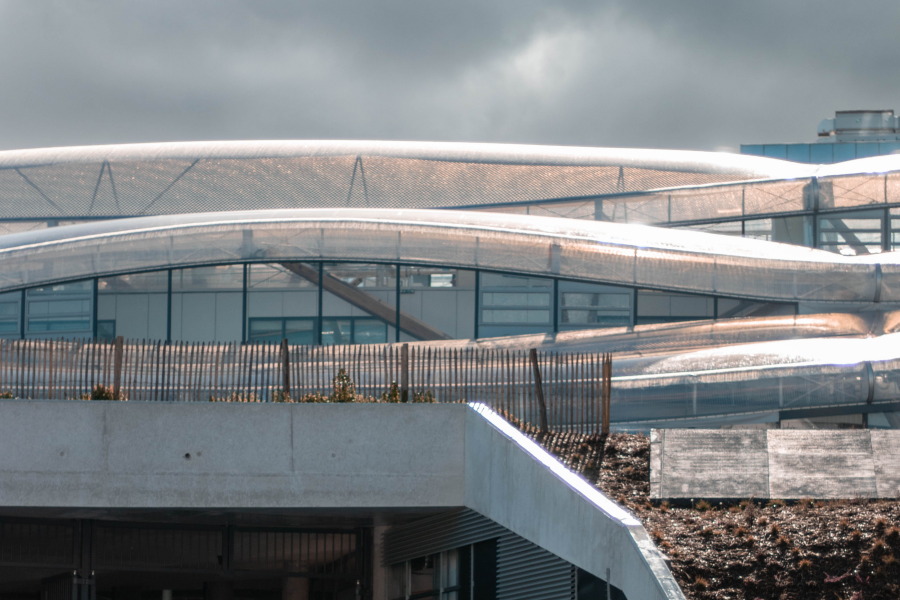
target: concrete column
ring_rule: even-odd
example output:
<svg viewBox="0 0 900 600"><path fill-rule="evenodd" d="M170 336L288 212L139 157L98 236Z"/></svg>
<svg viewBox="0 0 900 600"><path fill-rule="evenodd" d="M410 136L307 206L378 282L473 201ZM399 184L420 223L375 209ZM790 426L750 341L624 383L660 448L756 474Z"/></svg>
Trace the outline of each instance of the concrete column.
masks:
<svg viewBox="0 0 900 600"><path fill-rule="evenodd" d="M287 577L282 580L282 600L309 600L309 578Z"/></svg>
<svg viewBox="0 0 900 600"><path fill-rule="evenodd" d="M233 583L229 581L221 581L217 582L206 582L204 587L205 589L205 600L233 600Z"/></svg>
<svg viewBox="0 0 900 600"><path fill-rule="evenodd" d="M386 526L378 526L373 528L372 577L372 600L387 600L388 574L389 567L382 566L383 556L384 551L383 544L384 533L390 528Z"/></svg>
<svg viewBox="0 0 900 600"><path fill-rule="evenodd" d="M172 590L170 589L166 589L162 590L161 600L172 600Z"/></svg>

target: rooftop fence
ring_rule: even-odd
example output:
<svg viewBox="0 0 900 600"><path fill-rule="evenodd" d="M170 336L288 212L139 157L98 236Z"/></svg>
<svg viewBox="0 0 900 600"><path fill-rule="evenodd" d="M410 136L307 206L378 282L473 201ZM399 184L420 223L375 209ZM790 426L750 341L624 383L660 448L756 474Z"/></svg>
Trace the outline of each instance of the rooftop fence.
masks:
<svg viewBox="0 0 900 600"><path fill-rule="evenodd" d="M479 402L548 431L585 431L598 434L605 421L601 414L603 396L608 398L609 386L603 384L603 372L609 377L609 355L593 353L542 353L527 350L411 347L407 344L336 346L291 346L286 343L203 343L126 342L120 337L113 342L80 340L0 340L0 392L7 398L62 400L109 400L206 402Z"/></svg>
<svg viewBox="0 0 900 600"><path fill-rule="evenodd" d="M614 371L610 355L593 352L539 352L535 350L414 345L291 346L286 343L211 343L163 342L12 340L0 341L0 392L7 398L65 400L91 399L193 402L479 402L526 423L554 432L602 432L605 418L614 423L629 424L777 412L789 419L813 410L823 414L900 410L900 360L895 349L900 333L871 338L792 340L659 355L616 359Z"/></svg>

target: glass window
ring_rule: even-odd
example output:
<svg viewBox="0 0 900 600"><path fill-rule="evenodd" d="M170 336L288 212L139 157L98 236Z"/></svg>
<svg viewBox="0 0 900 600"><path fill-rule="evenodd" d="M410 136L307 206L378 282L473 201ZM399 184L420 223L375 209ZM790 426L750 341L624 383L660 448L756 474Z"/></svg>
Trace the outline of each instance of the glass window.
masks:
<svg viewBox="0 0 900 600"><path fill-rule="evenodd" d="M244 265L224 265L220 266L173 270L172 275L172 340L199 342L240 342L242 337L243 293Z"/></svg>
<svg viewBox="0 0 900 600"><path fill-rule="evenodd" d="M747 220L744 225L745 237L812 247L811 218L802 216L780 217L764 219Z"/></svg>
<svg viewBox="0 0 900 600"><path fill-rule="evenodd" d="M116 320L97 320L97 339L100 339L108 341L113 341L116 337Z"/></svg>
<svg viewBox="0 0 900 600"><path fill-rule="evenodd" d="M787 303L765 303L746 300L719 298L717 304L717 319L749 317L787 316L796 314L796 305Z"/></svg>
<svg viewBox="0 0 900 600"><path fill-rule="evenodd" d="M559 330L626 326L630 325L633 300L632 289L576 282L559 281Z"/></svg>
<svg viewBox="0 0 900 600"><path fill-rule="evenodd" d="M0 337L5 338L15 338L19 336L20 300L21 296L19 292L11 292L13 293L0 294Z"/></svg>
<svg viewBox="0 0 900 600"><path fill-rule="evenodd" d="M418 558L391 566L388 585L388 597L392 600L458 600L463 586L461 567L461 552L457 549Z"/></svg>
<svg viewBox="0 0 900 600"><path fill-rule="evenodd" d="M819 248L846 255L873 254L882 252L882 222L884 215L884 210L871 210L835 214L823 215L819 217L818 224Z"/></svg>
<svg viewBox="0 0 900 600"><path fill-rule="evenodd" d="M890 208L890 235L891 249L894 250L900 249L900 208Z"/></svg>
<svg viewBox="0 0 900 600"><path fill-rule="evenodd" d="M553 330L552 314L553 306L553 281L550 279L491 273L481 273L481 294L480 337L489 337L548 332Z"/></svg>
<svg viewBox="0 0 900 600"><path fill-rule="evenodd" d="M391 265L356 263L325 263L323 267L324 275L323 284L322 344L383 343L395 340L396 304L397 290L396 267Z"/></svg>
<svg viewBox="0 0 900 600"><path fill-rule="evenodd" d="M434 591L439 593L440 587L440 573L439 569L440 559L440 554L434 554L429 556L411 560L410 563L410 598L436 598L436 594L432 595Z"/></svg>
<svg viewBox="0 0 900 600"><path fill-rule="evenodd" d="M248 328L248 342L271 342L280 343L283 339L287 339L289 344L296 345L312 345L317 343L316 334L316 318L250 318Z"/></svg>
<svg viewBox="0 0 900 600"><path fill-rule="evenodd" d="M474 337L475 311L475 271L429 267L400 266L401 341L414 340L468 339Z"/></svg>
<svg viewBox="0 0 900 600"><path fill-rule="evenodd" d="M361 317L339 318L331 318L325 317L322 321L322 345L370 344L387 343L394 340L388 340L388 325L382 321L372 318Z"/></svg>
<svg viewBox="0 0 900 600"><path fill-rule="evenodd" d="M712 297L645 290L638 290L637 312L637 324L648 324L685 321L714 318L715 312L715 305Z"/></svg>
<svg viewBox="0 0 900 600"><path fill-rule="evenodd" d="M31 289L26 291L26 335L30 337L93 337L92 317L93 311L93 281L82 281Z"/></svg>
<svg viewBox="0 0 900 600"><path fill-rule="evenodd" d="M115 332L127 339L151 339L166 340L167 313L168 271L159 271L103 278L98 280L98 337L109 339L110 332ZM101 324L104 330L101 334Z"/></svg>

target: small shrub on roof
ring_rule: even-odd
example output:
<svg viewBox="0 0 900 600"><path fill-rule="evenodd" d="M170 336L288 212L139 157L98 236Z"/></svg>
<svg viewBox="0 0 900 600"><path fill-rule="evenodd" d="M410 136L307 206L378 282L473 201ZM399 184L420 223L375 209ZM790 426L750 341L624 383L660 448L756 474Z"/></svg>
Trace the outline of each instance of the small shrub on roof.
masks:
<svg viewBox="0 0 900 600"><path fill-rule="evenodd" d="M90 393L82 395L80 399L89 400L114 401L127 401L127 397L121 390L117 395L111 386L107 386L102 384L99 384L94 386Z"/></svg>

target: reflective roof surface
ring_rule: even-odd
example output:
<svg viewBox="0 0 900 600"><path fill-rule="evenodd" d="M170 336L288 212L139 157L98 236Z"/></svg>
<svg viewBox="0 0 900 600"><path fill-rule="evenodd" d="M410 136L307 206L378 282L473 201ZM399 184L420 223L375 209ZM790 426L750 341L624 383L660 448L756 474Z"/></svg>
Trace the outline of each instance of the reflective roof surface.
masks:
<svg viewBox="0 0 900 600"><path fill-rule="evenodd" d="M764 179L804 177L814 174L815 167L748 155L686 151L417 142L293 141L257 141L249 142L193 142L39 149L0 152L0 219L109 217L252 209L352 207L431 208L500 204L645 191L656 189Z"/></svg>

